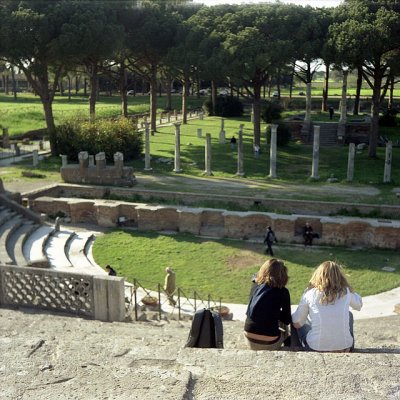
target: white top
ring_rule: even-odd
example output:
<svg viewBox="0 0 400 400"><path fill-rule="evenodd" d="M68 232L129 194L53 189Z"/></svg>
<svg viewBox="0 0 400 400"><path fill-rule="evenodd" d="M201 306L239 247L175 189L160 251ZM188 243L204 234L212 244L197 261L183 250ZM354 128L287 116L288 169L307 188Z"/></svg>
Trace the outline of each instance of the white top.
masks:
<svg viewBox="0 0 400 400"><path fill-rule="evenodd" d="M338 299L334 303L328 304L321 304L320 300L323 293L314 288L307 291L303 294L297 309L292 316L292 321L303 326L307 321L308 316L311 328L306 337L307 343L311 349L319 351L327 351L342 350L353 346L353 339L350 332L349 321L349 307L359 311L362 306L362 299L357 293L353 293L348 289L346 295Z"/></svg>

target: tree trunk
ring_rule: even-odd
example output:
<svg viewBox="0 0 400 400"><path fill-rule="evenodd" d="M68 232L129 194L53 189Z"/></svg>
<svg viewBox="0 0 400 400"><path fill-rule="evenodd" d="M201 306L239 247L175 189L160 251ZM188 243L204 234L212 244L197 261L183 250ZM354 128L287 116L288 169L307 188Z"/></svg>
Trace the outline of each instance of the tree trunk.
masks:
<svg viewBox="0 0 400 400"><path fill-rule="evenodd" d="M57 156L58 154L58 150L56 144L56 128L55 126L53 113L52 106L52 100L49 98L44 98L40 96L42 101L45 117L46 125L49 137L51 152L53 156Z"/></svg>
<svg viewBox="0 0 400 400"><path fill-rule="evenodd" d="M86 98L87 94L87 78L85 78L84 81L84 95Z"/></svg>
<svg viewBox="0 0 400 400"><path fill-rule="evenodd" d="M172 106L172 98L171 94L172 80L171 76L168 73L166 80L166 86L167 90L166 93L166 107L165 105L166 110L171 110Z"/></svg>
<svg viewBox="0 0 400 400"><path fill-rule="evenodd" d="M330 69L329 71L330 65L330 63L326 63L326 70L324 80L323 98L322 103L322 111L326 112L328 109L328 99L329 83Z"/></svg>
<svg viewBox="0 0 400 400"><path fill-rule="evenodd" d="M15 72L13 67L11 67L12 84L12 88L14 99L17 99L17 92L15 76Z"/></svg>
<svg viewBox="0 0 400 400"><path fill-rule="evenodd" d="M254 134L253 132L254 140L254 145L256 145L260 146L261 130L260 126L261 118L261 92L262 84L259 79L255 79L253 82L254 95L253 102L253 118Z"/></svg>
<svg viewBox="0 0 400 400"><path fill-rule="evenodd" d="M126 69L122 63L121 66L119 70L119 82L121 101L121 113L126 119L128 116L128 106L127 85L127 73Z"/></svg>
<svg viewBox="0 0 400 400"><path fill-rule="evenodd" d="M61 96L64 96L64 89L63 80L61 77L59 80L59 87Z"/></svg>
<svg viewBox="0 0 400 400"><path fill-rule="evenodd" d="M388 105L388 109L391 110L393 107L393 101L394 91L395 79L393 75L392 75L390 79L389 97Z"/></svg>
<svg viewBox="0 0 400 400"><path fill-rule="evenodd" d="M363 75L362 77L363 70L362 66L358 66L357 70L357 74L356 91L354 104L353 113L354 115L358 115L359 113L360 103L360 99L362 83Z"/></svg>
<svg viewBox="0 0 400 400"><path fill-rule="evenodd" d="M71 92L72 86L71 79L70 75L67 75L68 83L68 100L71 101Z"/></svg>
<svg viewBox="0 0 400 400"><path fill-rule="evenodd" d="M156 132L156 122L157 114L156 116L157 108L157 68L156 64L151 66L150 88L150 112L151 124L150 126L151 132Z"/></svg>
<svg viewBox="0 0 400 400"><path fill-rule="evenodd" d="M217 96L217 88L216 84L214 80L212 80L211 83L211 92L212 110L212 115L215 115L216 108Z"/></svg>
<svg viewBox="0 0 400 400"><path fill-rule="evenodd" d="M79 76L75 76L75 94L77 95L79 91L80 81L80 80Z"/></svg>
<svg viewBox="0 0 400 400"><path fill-rule="evenodd" d="M10 76L6 75L5 86L5 94L8 95L9 95L9 77Z"/></svg>
<svg viewBox="0 0 400 400"><path fill-rule="evenodd" d="M371 119L371 129L369 139L368 157L372 158L376 158L377 140L379 132L379 114L381 102L381 95L382 75L380 70L377 67L375 70L374 79L372 100Z"/></svg>
<svg viewBox="0 0 400 400"><path fill-rule="evenodd" d="M187 119L188 99L189 89L190 91L189 85L190 81L189 80L189 76L185 71L183 81L182 101L182 122L183 124L187 124Z"/></svg>
<svg viewBox="0 0 400 400"><path fill-rule="evenodd" d="M292 72L290 80L289 95L289 99L292 99L293 90L294 74L293 72Z"/></svg>
<svg viewBox="0 0 400 400"><path fill-rule="evenodd" d="M96 108L97 94L98 90L97 89L97 83L98 67L97 62L92 62L90 66L90 88L89 105L89 109L90 121L93 122L95 121Z"/></svg>

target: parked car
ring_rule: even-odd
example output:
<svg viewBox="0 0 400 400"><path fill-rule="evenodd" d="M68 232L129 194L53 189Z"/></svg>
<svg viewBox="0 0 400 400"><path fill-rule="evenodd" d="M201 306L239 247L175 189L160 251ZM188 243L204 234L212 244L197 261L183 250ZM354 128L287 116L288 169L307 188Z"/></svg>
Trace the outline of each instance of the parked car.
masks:
<svg viewBox="0 0 400 400"><path fill-rule="evenodd" d="M210 93L210 89L208 88L204 89L200 89L199 91L199 94L204 96L209 94Z"/></svg>
<svg viewBox="0 0 400 400"><path fill-rule="evenodd" d="M136 95L135 94L135 91L133 90L128 90L127 93L127 95L132 96Z"/></svg>
<svg viewBox="0 0 400 400"><path fill-rule="evenodd" d="M230 94L230 90L226 88L221 88L220 90L219 88L218 94L222 96L229 96Z"/></svg>
<svg viewBox="0 0 400 400"><path fill-rule="evenodd" d="M278 91L274 91L272 95L272 97L279 97L279 92Z"/></svg>

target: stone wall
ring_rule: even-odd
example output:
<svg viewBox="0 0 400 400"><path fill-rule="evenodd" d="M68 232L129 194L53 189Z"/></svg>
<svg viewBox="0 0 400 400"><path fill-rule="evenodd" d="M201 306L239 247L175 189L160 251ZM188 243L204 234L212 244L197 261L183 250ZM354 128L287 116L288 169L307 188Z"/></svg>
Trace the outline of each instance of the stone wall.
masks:
<svg viewBox="0 0 400 400"><path fill-rule="evenodd" d="M248 209L257 205L263 207L266 211L285 214L288 213L294 214L321 215L334 215L341 211L346 210L350 212L355 209L365 215L372 212L378 212L388 218L396 218L400 219L400 207L395 205L370 204L339 202L330 202L299 200L276 198L269 198L265 196L229 196L203 193L173 192L133 188L110 187L87 185L73 185L61 184L46 188L44 191L37 191L29 194L29 200L30 202L39 197L47 196L55 199L60 197L73 198L86 198L101 199L113 196L128 200L138 198L135 202L145 203L147 201L155 202L155 198L166 202L170 202L182 204L186 206L195 206L202 202L206 202L211 201L221 208L230 203Z"/></svg>
<svg viewBox="0 0 400 400"><path fill-rule="evenodd" d="M119 218L123 217L127 224L143 230L165 230L190 233L205 236L260 240L263 236L267 225L272 226L281 242L294 243L302 243L303 239L301 234L302 228L307 220L315 230L321 236L316 243L328 245L361 246L394 249L400 249L400 221L343 217L314 216L301 214L283 215L273 213L255 212L241 212L227 211L220 209L198 208L192 208L180 206L157 206L138 203L130 203L106 200L95 200L91 201L66 198L56 198L44 197L31 200L30 205L33 211L41 213L54 214L57 210L61 210L75 222L90 222L106 227L113 227L118 225Z"/></svg>
<svg viewBox="0 0 400 400"><path fill-rule="evenodd" d="M62 156L63 160L63 164L60 171L62 179L66 182L73 183L85 183L99 185L132 186L136 183L136 179L133 173L133 167L125 167L123 164L123 153L114 153L114 166L106 166L106 157L104 153L98 153L95 157L89 156L87 152L80 152L78 156L79 160L79 164L68 164L66 156ZM97 163L93 163L95 159Z"/></svg>
<svg viewBox="0 0 400 400"><path fill-rule="evenodd" d="M10 266L0 265L0 306L20 306L37 308L63 312L76 315L84 316L104 321L123 321L125 317L124 288L124 279L116 277L87 275L55 271L39 268Z"/></svg>

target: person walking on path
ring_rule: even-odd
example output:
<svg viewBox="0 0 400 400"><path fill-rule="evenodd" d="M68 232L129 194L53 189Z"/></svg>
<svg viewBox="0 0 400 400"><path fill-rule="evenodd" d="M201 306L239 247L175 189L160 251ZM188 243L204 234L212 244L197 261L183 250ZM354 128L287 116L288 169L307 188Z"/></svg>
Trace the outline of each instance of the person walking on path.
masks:
<svg viewBox="0 0 400 400"><path fill-rule="evenodd" d="M232 138L230 140L230 146L232 151L236 150L236 147L237 141L235 137L236 136L232 136Z"/></svg>
<svg viewBox="0 0 400 400"><path fill-rule="evenodd" d="M264 240L264 244L266 244L265 254L270 254L271 256L275 255L273 254L272 245L275 241L276 244L278 241L274 232L271 227L272 226L268 226L265 235Z"/></svg>
<svg viewBox="0 0 400 400"><path fill-rule="evenodd" d="M325 261L316 269L311 278L308 287L302 296L297 309L292 316L293 327L296 328L300 345L307 350L327 352L351 352L354 348L353 321L353 316L349 309L350 307L359 311L363 305L361 297L353 291L346 278L340 265L332 261Z"/></svg>
<svg viewBox="0 0 400 400"><path fill-rule="evenodd" d="M176 279L175 272L169 267L168 266L165 270L166 273L164 286L164 290L168 298L169 304L175 307L176 303L176 302L173 297L176 287Z"/></svg>

